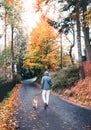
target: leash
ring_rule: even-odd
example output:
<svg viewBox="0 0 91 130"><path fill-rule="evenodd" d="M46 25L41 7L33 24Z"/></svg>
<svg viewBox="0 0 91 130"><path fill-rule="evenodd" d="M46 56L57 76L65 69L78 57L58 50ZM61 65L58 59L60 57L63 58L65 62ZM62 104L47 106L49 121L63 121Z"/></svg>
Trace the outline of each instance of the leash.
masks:
<svg viewBox="0 0 91 130"><path fill-rule="evenodd" d="M42 89L38 94L35 95L35 97L40 95L42 93Z"/></svg>

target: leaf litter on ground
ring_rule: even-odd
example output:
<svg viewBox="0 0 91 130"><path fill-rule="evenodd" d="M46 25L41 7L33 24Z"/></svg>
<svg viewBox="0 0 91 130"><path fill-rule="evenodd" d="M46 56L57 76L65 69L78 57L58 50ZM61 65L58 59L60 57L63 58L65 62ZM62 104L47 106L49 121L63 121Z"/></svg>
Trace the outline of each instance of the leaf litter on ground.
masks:
<svg viewBox="0 0 91 130"><path fill-rule="evenodd" d="M79 80L75 86L69 89L65 89L67 90L63 91L62 95L61 93L60 96L67 99L79 104L82 105L89 107L91 107L91 77L86 77L85 79L81 80Z"/></svg>
<svg viewBox="0 0 91 130"><path fill-rule="evenodd" d="M2 102L0 104L0 130L16 130L17 125L17 121L14 116L14 113L15 109L18 105L16 101L18 100L19 96L17 96L17 93L21 85L19 84L17 84L14 88L12 93L11 96L6 99Z"/></svg>

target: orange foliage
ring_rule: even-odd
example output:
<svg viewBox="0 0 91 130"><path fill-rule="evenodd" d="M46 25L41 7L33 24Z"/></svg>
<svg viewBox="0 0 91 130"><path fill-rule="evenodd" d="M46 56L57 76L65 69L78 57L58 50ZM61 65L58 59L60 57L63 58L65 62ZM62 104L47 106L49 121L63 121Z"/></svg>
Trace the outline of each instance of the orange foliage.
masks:
<svg viewBox="0 0 91 130"><path fill-rule="evenodd" d="M89 61L85 61L87 62L83 62L83 64L85 76L91 76L91 62Z"/></svg>
<svg viewBox="0 0 91 130"><path fill-rule="evenodd" d="M77 85L73 87L73 88L65 90L63 94L60 96L64 96L63 97L68 99L72 101L82 105L91 107L91 77L87 77L83 80L81 80L76 84ZM69 95L71 93L73 93L73 95L71 96L66 96Z"/></svg>
<svg viewBox="0 0 91 130"><path fill-rule="evenodd" d="M36 11L42 11L41 8L41 3L45 0L36 0L36 7L35 5Z"/></svg>
<svg viewBox="0 0 91 130"><path fill-rule="evenodd" d="M47 23L45 18L43 18L42 17L41 22L37 23L37 27L33 29L33 30L31 34L30 45L28 45L28 48L30 59L29 59L24 63L27 64L31 67L33 67L33 65L38 67L42 67L43 65L48 64L52 65L54 62L57 66L59 63L59 58L60 54L59 49L59 45L58 45L56 40L57 36L57 34L56 34L54 29Z"/></svg>
<svg viewBox="0 0 91 130"><path fill-rule="evenodd" d="M39 5L44 2L47 4L50 0L36 0L36 4Z"/></svg>
<svg viewBox="0 0 91 130"><path fill-rule="evenodd" d="M36 0L36 8L35 6L36 10L37 11L41 11L42 12L41 4L44 2L46 4L51 0Z"/></svg>
<svg viewBox="0 0 91 130"><path fill-rule="evenodd" d="M13 93L9 98L4 100L0 105L0 130L16 130L16 125L17 121L14 116L14 111L15 109L18 105L15 100L15 99L18 100L19 96L18 97L17 93L21 85L16 85L13 91Z"/></svg>
<svg viewBox="0 0 91 130"><path fill-rule="evenodd" d="M13 5L15 1L16 0L6 0L6 5L9 6Z"/></svg>
<svg viewBox="0 0 91 130"><path fill-rule="evenodd" d="M6 0L6 5L9 6L10 6L20 1L21 0Z"/></svg>

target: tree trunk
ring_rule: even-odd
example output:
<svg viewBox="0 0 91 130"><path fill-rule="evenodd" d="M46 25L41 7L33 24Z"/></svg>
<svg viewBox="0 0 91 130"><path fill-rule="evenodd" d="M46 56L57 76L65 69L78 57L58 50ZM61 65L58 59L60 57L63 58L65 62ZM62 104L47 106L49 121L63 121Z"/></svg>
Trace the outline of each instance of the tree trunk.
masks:
<svg viewBox="0 0 91 130"><path fill-rule="evenodd" d="M6 57L6 33L7 27L6 18L7 14L5 9L5 40L4 38L5 44L4 45L5 55Z"/></svg>
<svg viewBox="0 0 91 130"><path fill-rule="evenodd" d="M91 47L88 36L89 32L89 28L83 28L84 34L85 45L86 51L86 57L87 61L90 61L91 63Z"/></svg>
<svg viewBox="0 0 91 130"><path fill-rule="evenodd" d="M62 70L63 66L62 63L63 65L62 61L63 63L62 58L62 50L63 52L62 47L62 35L61 33L61 38L60 42L61 46L61 61L60 66L61 64L61 68Z"/></svg>
<svg viewBox="0 0 91 130"><path fill-rule="evenodd" d="M71 40L66 37L69 42L70 44L71 42L70 51L69 49L69 54L71 61L71 62L74 67L74 60L72 56L72 50L75 45L75 36L74 25L72 23L72 31L73 35L72 33L73 37L73 43L70 41Z"/></svg>
<svg viewBox="0 0 91 130"><path fill-rule="evenodd" d="M4 54L5 58L4 56L4 61L5 73L4 71L5 75L5 79L7 75L6 74L6 66L7 68L6 63L6 38L7 26L6 20L7 14L6 9L5 11L5 29L4 42L5 42L4 47Z"/></svg>
<svg viewBox="0 0 91 130"><path fill-rule="evenodd" d="M11 26L11 39L12 37L11 46L11 79L14 79L14 54L13 41L13 35L14 31L13 33L14 28Z"/></svg>
<svg viewBox="0 0 91 130"><path fill-rule="evenodd" d="M86 54L87 61L91 61L91 50L89 36L89 27L86 26L86 22L84 21L86 21L86 17L87 5L87 0L82 1L85 2L81 5L83 5L83 17L84 27L83 25L84 38L85 42Z"/></svg>
<svg viewBox="0 0 91 130"><path fill-rule="evenodd" d="M77 4L76 11L76 15L77 29L77 39L78 53L79 67L79 78L82 79L84 78L84 73L83 69L82 56L81 45L81 41L80 37L81 39L80 28L79 14L79 6Z"/></svg>

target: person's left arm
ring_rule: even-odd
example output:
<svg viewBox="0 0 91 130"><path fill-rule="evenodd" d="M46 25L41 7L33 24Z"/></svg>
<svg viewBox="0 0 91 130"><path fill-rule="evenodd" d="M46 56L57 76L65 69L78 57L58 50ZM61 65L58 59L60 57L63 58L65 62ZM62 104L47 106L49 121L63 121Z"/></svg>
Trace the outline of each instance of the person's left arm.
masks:
<svg viewBox="0 0 91 130"><path fill-rule="evenodd" d="M44 85L43 79L42 77L41 82L41 88L42 90L44 86L43 83Z"/></svg>

